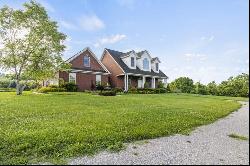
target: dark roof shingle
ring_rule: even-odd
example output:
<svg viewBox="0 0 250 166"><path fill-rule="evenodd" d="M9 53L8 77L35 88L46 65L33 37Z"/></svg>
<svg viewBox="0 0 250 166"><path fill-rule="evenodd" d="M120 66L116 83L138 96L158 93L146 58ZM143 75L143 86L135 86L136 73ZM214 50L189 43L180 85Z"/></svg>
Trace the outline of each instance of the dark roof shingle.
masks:
<svg viewBox="0 0 250 166"><path fill-rule="evenodd" d="M114 59L120 66L124 71L126 73L130 73L139 74L155 76L164 77L169 78L160 70L159 69L159 73L154 72L153 70L149 71L144 71L140 69L137 66L136 69L131 69L125 64L121 58L123 56L127 55L127 53L125 53L109 49L106 48L106 49ZM142 55L144 51L137 53L138 56L141 56Z"/></svg>

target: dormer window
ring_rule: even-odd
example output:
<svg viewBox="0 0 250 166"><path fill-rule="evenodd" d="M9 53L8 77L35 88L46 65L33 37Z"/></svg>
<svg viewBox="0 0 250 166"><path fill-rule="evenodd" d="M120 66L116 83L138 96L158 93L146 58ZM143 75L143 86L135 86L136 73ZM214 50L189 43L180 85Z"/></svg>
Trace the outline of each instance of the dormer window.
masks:
<svg viewBox="0 0 250 166"><path fill-rule="evenodd" d="M143 61L143 69L145 70L149 70L149 62L147 58L144 58Z"/></svg>
<svg viewBox="0 0 250 166"><path fill-rule="evenodd" d="M156 71L159 71L159 63L154 64L156 65Z"/></svg>
<svg viewBox="0 0 250 166"><path fill-rule="evenodd" d="M85 67L90 67L90 57L88 56L84 56L83 60L84 66Z"/></svg>
<svg viewBox="0 0 250 166"><path fill-rule="evenodd" d="M131 67L135 67L135 58L133 57L131 57Z"/></svg>

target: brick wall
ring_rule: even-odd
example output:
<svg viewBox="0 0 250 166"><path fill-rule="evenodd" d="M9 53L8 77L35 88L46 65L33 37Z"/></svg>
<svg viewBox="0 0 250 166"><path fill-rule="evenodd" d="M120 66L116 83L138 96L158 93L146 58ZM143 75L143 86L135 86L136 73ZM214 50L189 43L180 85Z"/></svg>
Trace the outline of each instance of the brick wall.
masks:
<svg viewBox="0 0 250 166"><path fill-rule="evenodd" d="M92 82L95 86L96 80L96 75L94 74L88 74L80 73L76 73L76 84L78 85L79 91L87 90L91 90ZM69 74L66 72L59 72L59 78L61 78L65 81L63 82L69 82ZM106 84L109 83L109 75L102 75L101 77L102 83Z"/></svg>
<svg viewBox="0 0 250 166"><path fill-rule="evenodd" d="M105 66L111 73L110 78L112 83L112 87L115 87L124 88L124 76L119 76L119 77L116 75L124 74L122 70L111 56L106 50L104 53L104 55L102 61L101 61Z"/></svg>
<svg viewBox="0 0 250 166"><path fill-rule="evenodd" d="M105 71L102 67L98 62L87 49L86 51L82 53L77 57L70 62L72 64L72 68L77 68L86 70L101 71ZM90 58L90 67L84 67L83 59L85 55L89 56Z"/></svg>

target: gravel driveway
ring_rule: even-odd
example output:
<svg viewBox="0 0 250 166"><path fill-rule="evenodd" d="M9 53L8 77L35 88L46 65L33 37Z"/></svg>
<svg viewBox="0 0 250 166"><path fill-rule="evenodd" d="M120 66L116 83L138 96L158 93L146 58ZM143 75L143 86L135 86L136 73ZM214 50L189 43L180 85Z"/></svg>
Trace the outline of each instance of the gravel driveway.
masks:
<svg viewBox="0 0 250 166"><path fill-rule="evenodd" d="M245 141L228 137L229 134L234 133L245 136L249 139L249 102L245 102L243 106L240 110L233 113L227 117L209 125L200 127L195 130L188 136L178 135L149 140L147 143L141 144L128 144L128 147L124 150L118 153L101 152L93 157L82 157L70 160L68 164L108 164L112 165L116 164L121 165L141 164L145 165L152 164L158 165L165 164L249 164L249 140Z"/></svg>

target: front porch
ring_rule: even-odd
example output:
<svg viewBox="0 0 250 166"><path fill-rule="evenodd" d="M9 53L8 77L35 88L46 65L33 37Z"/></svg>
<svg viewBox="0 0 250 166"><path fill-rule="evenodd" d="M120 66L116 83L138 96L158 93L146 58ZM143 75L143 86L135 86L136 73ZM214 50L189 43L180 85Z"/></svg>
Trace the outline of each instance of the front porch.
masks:
<svg viewBox="0 0 250 166"><path fill-rule="evenodd" d="M118 77L123 77L124 83L124 90L127 91L131 88L152 88L154 89L158 87L158 83L161 81L164 81L165 78L162 78L158 76L145 75L133 74L125 74Z"/></svg>

